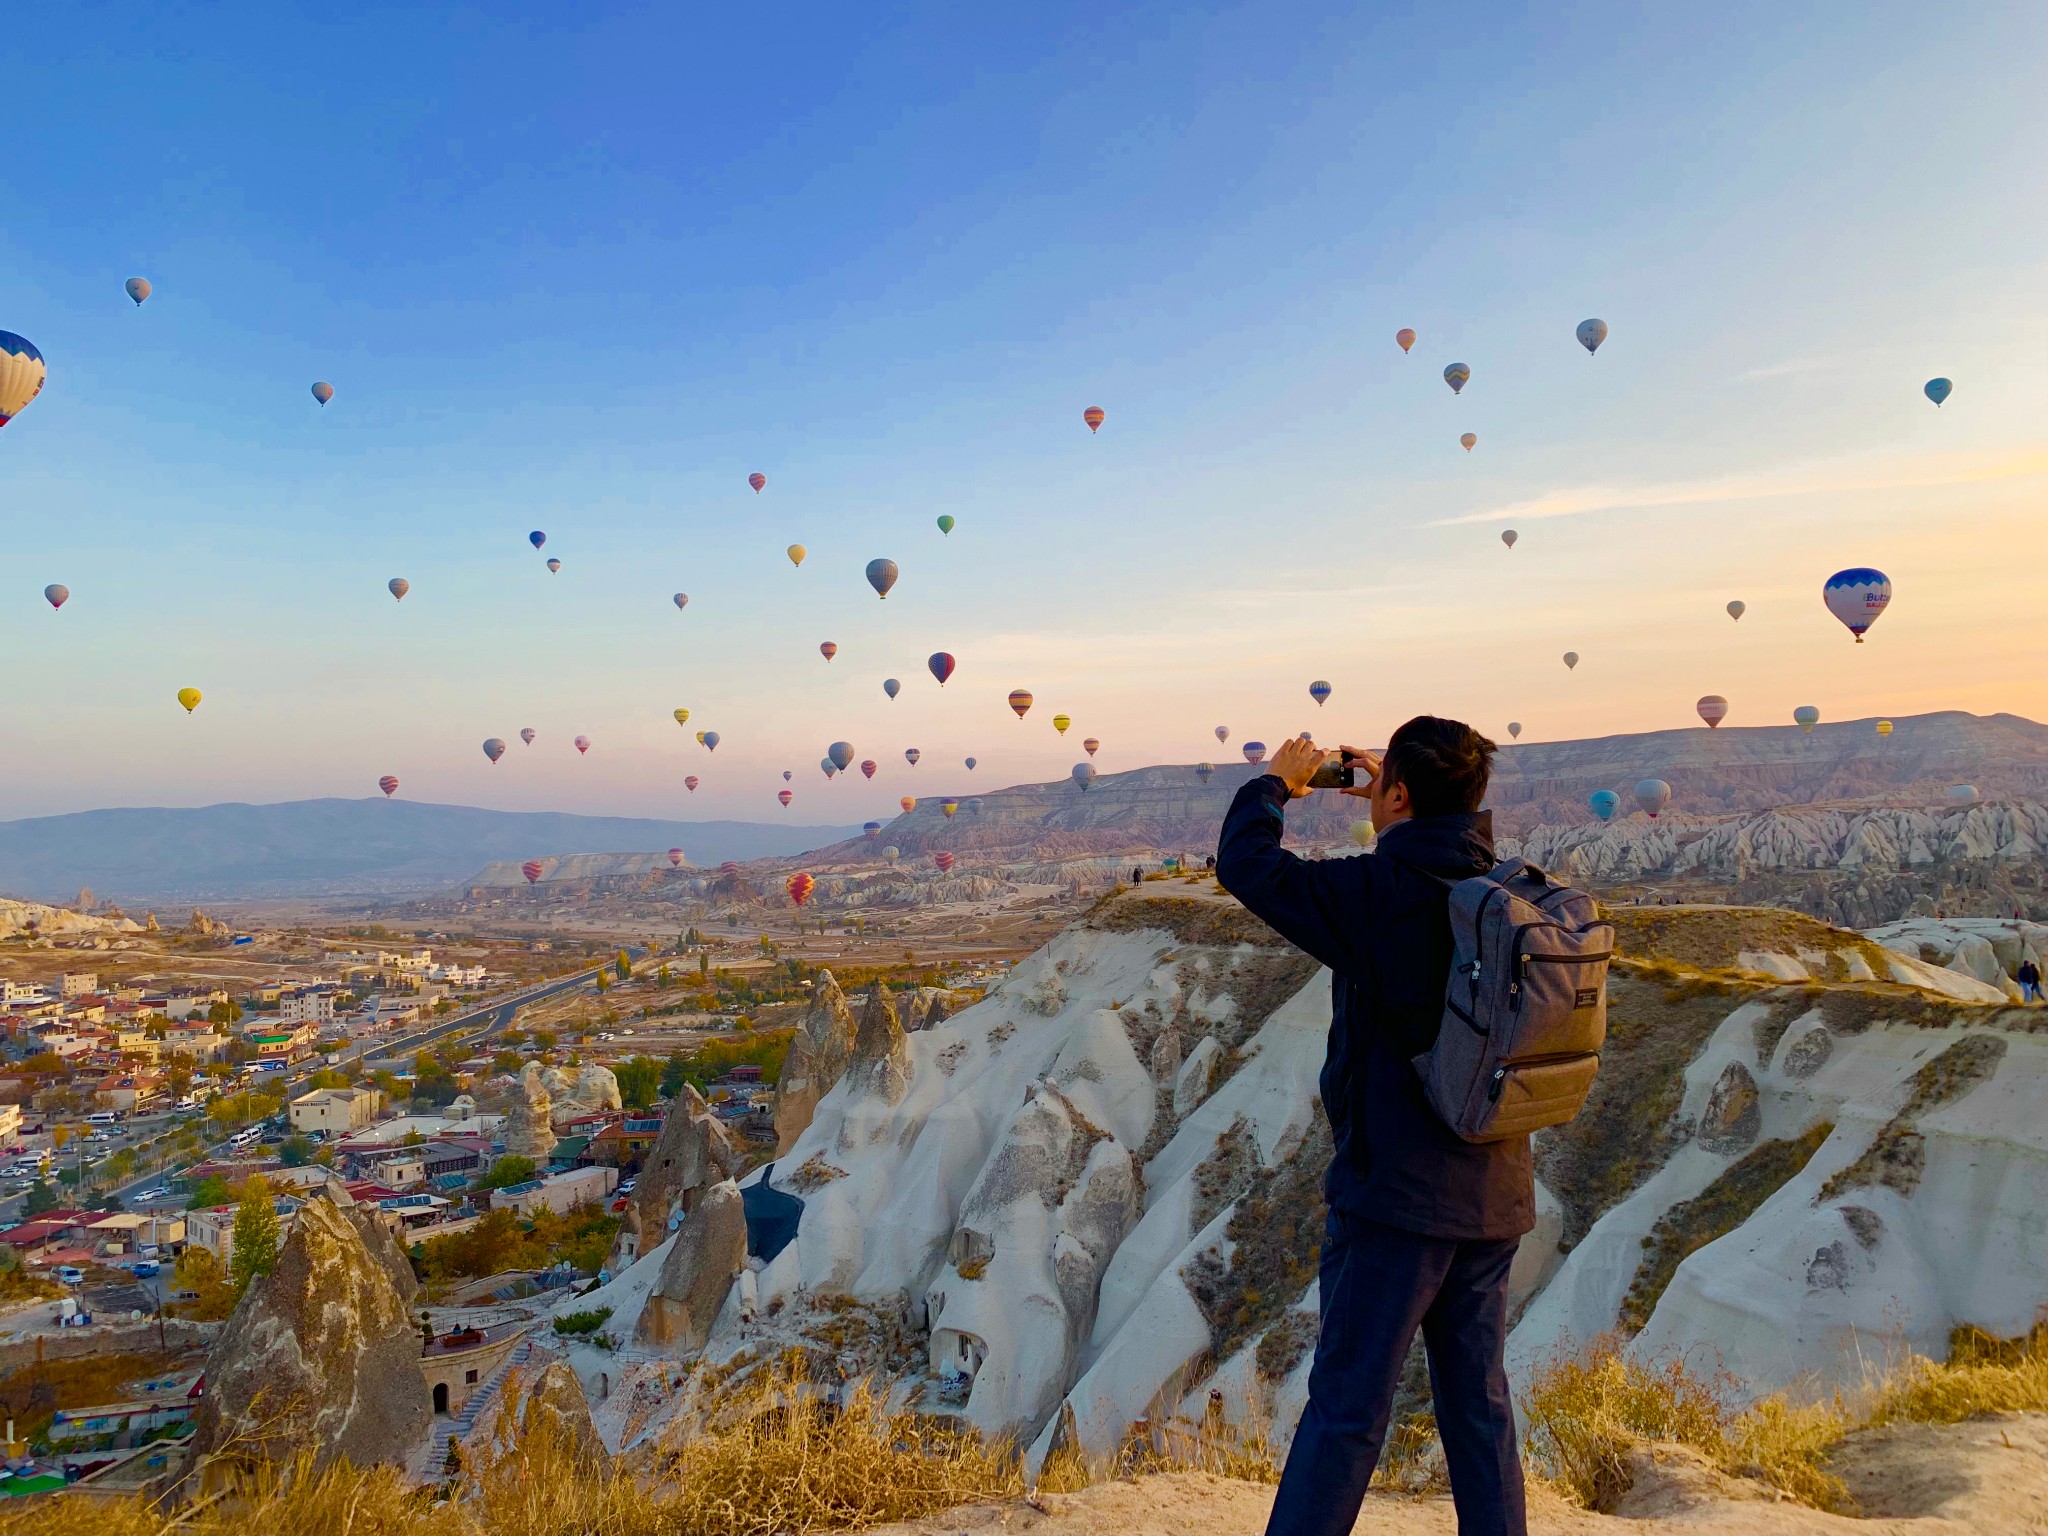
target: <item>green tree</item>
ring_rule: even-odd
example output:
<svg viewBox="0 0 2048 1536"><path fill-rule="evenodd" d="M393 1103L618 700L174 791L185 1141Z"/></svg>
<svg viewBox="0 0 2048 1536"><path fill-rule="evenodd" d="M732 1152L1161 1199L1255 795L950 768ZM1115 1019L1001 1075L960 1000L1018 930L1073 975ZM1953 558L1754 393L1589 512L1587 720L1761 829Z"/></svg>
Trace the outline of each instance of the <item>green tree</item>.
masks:
<svg viewBox="0 0 2048 1536"><path fill-rule="evenodd" d="M342 1089L350 1086L350 1080L346 1073L332 1068L324 1068L310 1075L305 1085L306 1090L321 1089Z"/></svg>
<svg viewBox="0 0 2048 1536"><path fill-rule="evenodd" d="M301 1167L312 1161L317 1147L310 1139L302 1135L293 1135L284 1141L279 1148L280 1159L285 1167Z"/></svg>
<svg viewBox="0 0 2048 1536"><path fill-rule="evenodd" d="M254 1278L270 1273L277 1259L280 1237L279 1223L268 1184L260 1175L252 1175L244 1184L233 1227L229 1277L237 1296L243 1293Z"/></svg>
<svg viewBox="0 0 2048 1536"><path fill-rule="evenodd" d="M631 1109L645 1108L653 1104L662 1074L662 1064L647 1055L636 1055L615 1065L614 1071L625 1107Z"/></svg>
<svg viewBox="0 0 2048 1536"><path fill-rule="evenodd" d="M46 1181L38 1177L26 1193L23 1210L24 1216L31 1218L58 1207L58 1196Z"/></svg>
<svg viewBox="0 0 2048 1536"><path fill-rule="evenodd" d="M554 1031L542 1029L534 1029L531 1033L530 1038L534 1049L543 1052L554 1050L559 1040Z"/></svg>
<svg viewBox="0 0 2048 1536"><path fill-rule="evenodd" d="M201 1209L228 1204L232 1197L232 1191L223 1175L214 1174L201 1179L191 1187L188 1203L188 1209Z"/></svg>
<svg viewBox="0 0 2048 1536"><path fill-rule="evenodd" d="M680 1092L683 1085L688 1079L688 1058L679 1050L670 1054L663 1065L659 1085L660 1095L665 1098L673 1098Z"/></svg>
<svg viewBox="0 0 2048 1536"><path fill-rule="evenodd" d="M237 1294L221 1270L218 1260L204 1248L190 1247L176 1259L173 1270L174 1282L178 1291L194 1293L196 1299L184 1305L184 1314L198 1321L216 1321L226 1318L233 1310Z"/></svg>
<svg viewBox="0 0 2048 1536"><path fill-rule="evenodd" d="M632 975L632 963L628 952L621 948L616 955L613 968L618 979L622 981L630 979Z"/></svg>
<svg viewBox="0 0 2048 1536"><path fill-rule="evenodd" d="M231 1025L239 1021L243 1015L242 1010L233 1001L215 1002L210 1006L206 1015L208 1022L220 1025Z"/></svg>
<svg viewBox="0 0 2048 1536"><path fill-rule="evenodd" d="M478 1179L473 1187L480 1191L501 1189L529 1181L536 1176L536 1165L531 1158L518 1154L508 1154L499 1158L492 1168Z"/></svg>

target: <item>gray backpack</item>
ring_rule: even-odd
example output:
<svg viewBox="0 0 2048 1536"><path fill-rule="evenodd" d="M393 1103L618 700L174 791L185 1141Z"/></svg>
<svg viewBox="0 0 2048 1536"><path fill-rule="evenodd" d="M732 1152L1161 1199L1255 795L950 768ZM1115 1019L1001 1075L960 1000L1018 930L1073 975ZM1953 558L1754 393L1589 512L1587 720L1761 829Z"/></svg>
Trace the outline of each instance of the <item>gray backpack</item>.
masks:
<svg viewBox="0 0 2048 1536"><path fill-rule="evenodd" d="M1456 881L1430 876L1450 890L1449 912L1455 947L1441 1026L1433 1049L1412 1059L1431 1105L1452 1131L1467 1142L1486 1143L1569 1122L1580 1112L1597 1072L1605 1032L1607 967L1614 948L1614 929L1599 919L1591 896L1558 882L1524 860L1511 858L1484 875Z"/></svg>

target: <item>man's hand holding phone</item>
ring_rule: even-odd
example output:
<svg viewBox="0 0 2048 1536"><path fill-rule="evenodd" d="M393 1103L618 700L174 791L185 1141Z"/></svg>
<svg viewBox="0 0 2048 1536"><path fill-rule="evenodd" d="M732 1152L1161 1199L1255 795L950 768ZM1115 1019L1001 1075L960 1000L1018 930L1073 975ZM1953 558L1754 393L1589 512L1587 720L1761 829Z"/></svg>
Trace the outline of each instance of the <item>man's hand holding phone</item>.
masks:
<svg viewBox="0 0 2048 1536"><path fill-rule="evenodd" d="M1334 755L1298 737L1284 742L1266 765L1266 772L1286 784L1290 798L1302 798L1313 788L1335 788L1348 795L1370 798L1381 761L1379 755L1346 746Z"/></svg>

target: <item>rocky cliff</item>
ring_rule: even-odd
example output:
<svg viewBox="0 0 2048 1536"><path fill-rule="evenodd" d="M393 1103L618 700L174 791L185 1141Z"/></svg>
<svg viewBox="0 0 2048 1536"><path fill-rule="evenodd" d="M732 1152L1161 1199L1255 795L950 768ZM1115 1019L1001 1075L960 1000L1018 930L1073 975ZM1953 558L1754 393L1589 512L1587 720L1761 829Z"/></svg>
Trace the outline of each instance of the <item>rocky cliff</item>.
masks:
<svg viewBox="0 0 2048 1536"><path fill-rule="evenodd" d="M411 1273L388 1236L324 1198L310 1199L300 1211L271 1273L251 1283L209 1355L194 1444L195 1467L212 1457L285 1460L308 1448L319 1465L343 1457L356 1466L406 1463L426 1433L432 1410L419 1364L420 1338L409 1313Z"/></svg>
<svg viewBox="0 0 2048 1536"><path fill-rule="evenodd" d="M1135 1417L1223 1412L1289 1429L1302 1401L1316 1330L1315 1268L1329 1137L1315 1098L1329 1011L1327 978L1209 883L1158 883L1105 904L1023 963L986 1000L922 1031L896 1031L871 1003L855 1026L827 1002L817 1014L846 1045L846 1063L772 1170L745 1179L803 1200L796 1241L769 1257L745 1259L739 1232L687 1216L675 1239L595 1296L674 1357L739 1369L787 1349L895 1381L904 1399L1033 1446L1113 1450ZM2048 1178L2048 1143L2029 1107L2048 1084L2048 1010L2011 1008L1987 973L2042 947L2048 931L2016 926L2003 936L1930 926L1868 938L1782 912L1713 908L1630 908L1602 1077L1584 1117L1539 1139L1539 1221L1515 1266L1518 1371L1558 1343L1622 1328L1646 1351L1716 1347L1749 1387L1846 1380L1875 1329L1936 1355L1961 1321L2010 1337L2048 1296L2048 1254L2035 1212ZM664 1395L657 1392L614 1425L626 1437L659 1429ZM640 1297L662 1295L654 1320L639 1323Z"/></svg>

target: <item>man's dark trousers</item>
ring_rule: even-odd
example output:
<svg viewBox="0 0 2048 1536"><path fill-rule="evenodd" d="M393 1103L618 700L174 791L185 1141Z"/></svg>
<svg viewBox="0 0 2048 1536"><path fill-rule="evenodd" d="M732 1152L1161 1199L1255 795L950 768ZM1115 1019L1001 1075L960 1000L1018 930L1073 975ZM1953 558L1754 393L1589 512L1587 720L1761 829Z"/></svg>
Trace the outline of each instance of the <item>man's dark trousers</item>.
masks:
<svg viewBox="0 0 2048 1536"><path fill-rule="evenodd" d="M1320 1265L1321 1333L1309 1381L1309 1401L1300 1418L1267 1529L1268 1536L1345 1536L1353 1527L1388 1430L1392 1396L1418 1325L1425 1338L1437 1426L1454 1490L1459 1536L1526 1536L1526 1514L1511 1398L1501 1363L1507 1321L1507 1280L1519 1239L1461 1240L1419 1235L1332 1211Z"/></svg>

